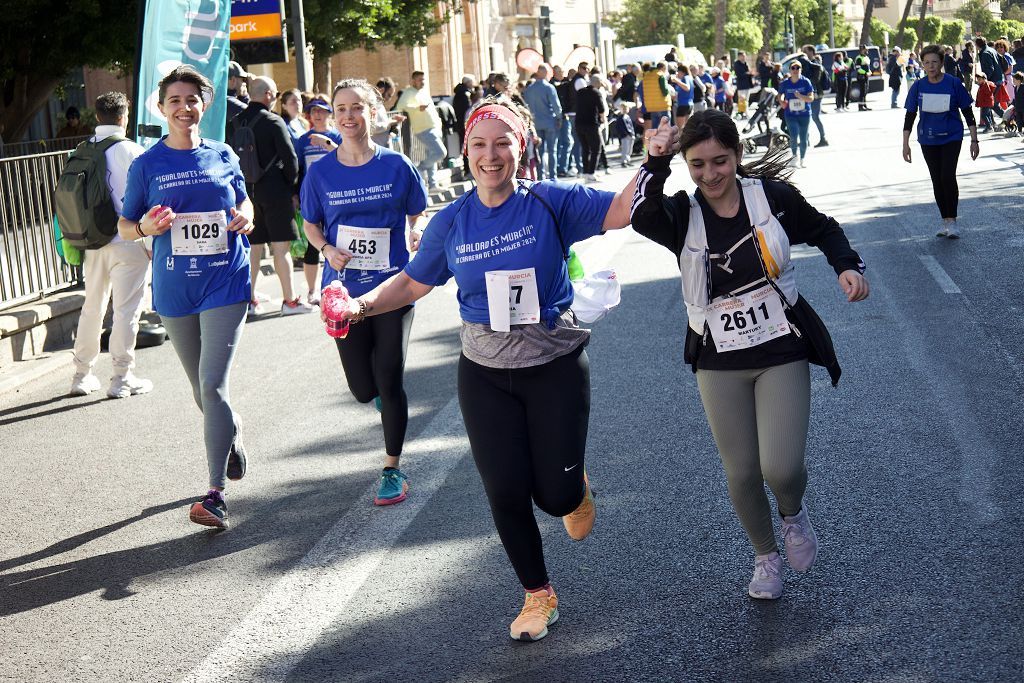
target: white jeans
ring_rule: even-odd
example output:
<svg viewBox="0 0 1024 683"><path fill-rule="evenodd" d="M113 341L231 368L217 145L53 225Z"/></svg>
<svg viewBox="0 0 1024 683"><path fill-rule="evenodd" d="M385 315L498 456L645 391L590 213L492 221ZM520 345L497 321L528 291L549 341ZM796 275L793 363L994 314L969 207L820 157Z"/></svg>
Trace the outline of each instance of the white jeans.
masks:
<svg viewBox="0 0 1024 683"><path fill-rule="evenodd" d="M85 301L81 311L74 349L74 360L77 373L89 373L95 364L100 350L100 333L108 301L113 295L113 322L109 345L115 376L123 376L134 367L136 338L150 260L142 242L120 241L95 250L86 250L83 267L85 282Z"/></svg>

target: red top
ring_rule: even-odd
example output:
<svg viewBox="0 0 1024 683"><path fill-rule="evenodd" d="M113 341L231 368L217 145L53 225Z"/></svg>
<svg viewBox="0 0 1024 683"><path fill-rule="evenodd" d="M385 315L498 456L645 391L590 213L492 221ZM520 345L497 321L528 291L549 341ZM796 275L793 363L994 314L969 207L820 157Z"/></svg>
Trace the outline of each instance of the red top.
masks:
<svg viewBox="0 0 1024 683"><path fill-rule="evenodd" d="M995 103L994 97L995 89L991 82L986 80L978 85L978 91L976 97L976 105L979 107L993 107Z"/></svg>

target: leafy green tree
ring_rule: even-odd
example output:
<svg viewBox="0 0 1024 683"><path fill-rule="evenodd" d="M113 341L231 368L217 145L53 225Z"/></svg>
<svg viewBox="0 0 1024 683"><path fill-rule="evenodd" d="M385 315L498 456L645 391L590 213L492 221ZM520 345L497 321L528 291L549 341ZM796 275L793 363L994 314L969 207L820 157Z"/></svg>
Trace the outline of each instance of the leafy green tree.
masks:
<svg viewBox="0 0 1024 683"><path fill-rule="evenodd" d="M990 33L989 39L997 39L1001 36L1007 36L1011 41L1018 38L1024 38L1024 23L1017 21L1004 19L995 21L991 24Z"/></svg>
<svg viewBox="0 0 1024 683"><path fill-rule="evenodd" d="M943 21L938 42L944 45L957 46L962 46L966 35L966 26L963 20L957 19L947 21Z"/></svg>
<svg viewBox="0 0 1024 683"><path fill-rule="evenodd" d="M745 51L749 53L754 53L761 47L762 39L762 29L759 21L752 18L729 21L725 26L725 38L727 47Z"/></svg>
<svg viewBox="0 0 1024 683"><path fill-rule="evenodd" d="M938 43L940 37L942 25L942 18L933 15L925 17L923 24L924 29L922 33L922 39L925 45Z"/></svg>
<svg viewBox="0 0 1024 683"><path fill-rule="evenodd" d="M870 22L869 39L870 44L881 47L885 45L885 33L890 36L889 40L891 44L895 35L895 30L884 21L876 17L872 17Z"/></svg>
<svg viewBox="0 0 1024 683"><path fill-rule="evenodd" d="M684 28L682 8L660 0L627 0L623 3L621 12L612 13L608 18L608 24L615 30L618 42L626 47L653 44L675 44L677 34L684 32L688 45L696 45L695 36L690 32L689 27Z"/></svg>
<svg viewBox="0 0 1024 683"><path fill-rule="evenodd" d="M970 23L972 32L988 36L994 19L991 12L988 8L988 0L967 0L955 13L955 17Z"/></svg>
<svg viewBox="0 0 1024 683"><path fill-rule="evenodd" d="M425 45L429 37L437 32L453 11L458 11L459 5L455 0L443 0L439 3L434 0L304 0L304 16L307 43L313 48L314 80L318 89L327 89L331 86L330 58L339 52L357 48L373 49L379 44L388 44L396 47L418 45Z"/></svg>
<svg viewBox="0 0 1024 683"><path fill-rule="evenodd" d="M54 90L61 86L71 69L82 66L129 71L135 48L137 5L136 0L81 0L69 3L62 0L33 0L29 2L6 3L0 15L0 90L0 133L9 143L22 139L32 119Z"/></svg>
<svg viewBox="0 0 1024 683"><path fill-rule="evenodd" d="M917 42L916 20L908 20L902 31L898 33L895 38L890 38L893 45L897 45L906 50L912 50L915 46Z"/></svg>

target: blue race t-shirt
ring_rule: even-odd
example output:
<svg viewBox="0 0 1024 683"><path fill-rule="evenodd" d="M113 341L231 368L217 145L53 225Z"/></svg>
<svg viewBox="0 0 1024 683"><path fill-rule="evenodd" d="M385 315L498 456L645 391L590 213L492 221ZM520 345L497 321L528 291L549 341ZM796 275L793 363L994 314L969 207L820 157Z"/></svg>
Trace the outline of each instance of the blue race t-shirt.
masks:
<svg viewBox="0 0 1024 683"><path fill-rule="evenodd" d="M786 116L810 116L810 103L802 101L798 98L796 93L800 93L804 95L812 95L814 91L811 81L802 75L795 83L789 78L784 79L779 86L780 93L784 95L787 101Z"/></svg>
<svg viewBox="0 0 1024 683"><path fill-rule="evenodd" d="M324 136L328 138L338 145L342 145L342 135L336 130L330 127L326 132L318 133L312 130L306 132L293 141L293 145L298 159L300 179L306 173L310 165L330 153L327 150L311 143L311 136L315 134Z"/></svg>
<svg viewBox="0 0 1024 683"><path fill-rule="evenodd" d="M409 260L406 238L407 216L421 214L427 206L426 188L419 174L406 156L378 146L373 157L360 167L345 166L338 161L336 154L330 154L308 168L300 193L301 213L306 221L320 225L326 239L330 244L349 250L356 258L340 273L325 262L322 279L322 287L339 278L353 297L364 294L405 267Z"/></svg>
<svg viewBox="0 0 1024 683"><path fill-rule="evenodd" d="M726 85L724 80L719 76L717 77L713 77L713 81L715 89L714 99L716 103L724 103L726 100L726 94L725 89Z"/></svg>
<svg viewBox="0 0 1024 683"><path fill-rule="evenodd" d="M963 139L964 135L963 123L959 110L972 105L973 99L959 79L944 73L943 78L939 83L932 83L926 78L915 81L910 87L906 100L905 106L908 111L918 113L920 117L918 125L918 142L923 145L939 145Z"/></svg>
<svg viewBox="0 0 1024 683"><path fill-rule="evenodd" d="M693 99L693 80L691 76L687 75L680 80L684 81L687 86L689 86L689 90L685 90L678 85L673 85L676 92L677 106L691 106Z"/></svg>
<svg viewBox="0 0 1024 683"><path fill-rule="evenodd" d="M414 281L431 286L442 285L454 276L458 285L461 318L466 322L490 324L485 276L487 272L534 268L542 320L548 322L571 306L573 294L563 251L574 243L599 234L615 193L590 189L582 185L545 181L533 183L520 180L514 193L498 207L486 208L474 191L435 214L424 233L418 252L405 271Z"/></svg>
<svg viewBox="0 0 1024 683"><path fill-rule="evenodd" d="M169 207L177 214L224 211L227 220L231 221L231 209L246 199L245 183L236 154L229 146L217 141L203 139L195 150L178 150L166 146L165 137L133 161L128 173L122 216L130 221L137 222L155 205ZM227 252L205 255L173 255L172 234L178 226L153 238L153 306L159 314L171 317L191 315L216 307L251 301L251 289L248 238L235 232L227 232Z"/></svg>

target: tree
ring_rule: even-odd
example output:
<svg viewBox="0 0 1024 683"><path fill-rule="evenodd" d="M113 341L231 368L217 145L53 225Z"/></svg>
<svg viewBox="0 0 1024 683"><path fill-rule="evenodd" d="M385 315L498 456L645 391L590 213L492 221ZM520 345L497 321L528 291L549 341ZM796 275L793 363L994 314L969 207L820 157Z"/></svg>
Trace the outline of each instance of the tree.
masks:
<svg viewBox="0 0 1024 683"><path fill-rule="evenodd" d="M909 47L909 43L904 41L904 30L906 26L911 8L914 0L906 0L900 21L897 27L897 36L895 44L903 48Z"/></svg>
<svg viewBox="0 0 1024 683"><path fill-rule="evenodd" d="M916 27L917 39L915 49L919 54L924 45L924 40L925 20L927 9L927 3L922 1Z"/></svg>
<svg viewBox="0 0 1024 683"><path fill-rule="evenodd" d="M726 45L730 48L734 48L750 53L755 53L762 44L762 29L760 24L756 19L748 18L727 22L724 29Z"/></svg>
<svg viewBox="0 0 1024 683"><path fill-rule="evenodd" d="M997 39L1001 36L1007 36L1011 41L1018 38L1024 37L1024 23L1018 21L1002 19L993 22L990 28L992 39Z"/></svg>
<svg viewBox="0 0 1024 683"><path fill-rule="evenodd" d="M137 6L136 0L84 0L68 3L63 0L34 0L30 2L6 3L4 11L0 15L0 41L3 45L0 55L0 132L6 141L18 141L24 136L32 119L54 90L58 88L73 68L83 66L129 70L135 51Z"/></svg>
<svg viewBox="0 0 1024 683"><path fill-rule="evenodd" d="M726 44L725 28L727 9L727 0L715 0L714 17L714 32L715 36L713 53L716 57L724 55Z"/></svg>
<svg viewBox="0 0 1024 683"><path fill-rule="evenodd" d="M760 6L762 18L762 50L770 52L772 47L773 31L772 32L773 21L772 4L771 0L760 0Z"/></svg>
<svg viewBox="0 0 1024 683"><path fill-rule="evenodd" d="M339 52L362 47L371 51L381 43L397 46L425 45L429 37L436 33L458 7L455 0L442 0L439 12L437 0L304 0L304 13L306 38L313 51L314 82L319 90L329 89L331 83L330 58Z"/></svg>
<svg viewBox="0 0 1024 683"><path fill-rule="evenodd" d="M864 44L868 43L871 36L872 22L872 18L874 7L874 0L866 0L864 18L861 31L860 44ZM875 44L881 45L884 40Z"/></svg>
<svg viewBox="0 0 1024 683"><path fill-rule="evenodd" d="M954 16L971 24L971 31L976 34L988 35L994 19L991 12L988 8L988 0L968 0L955 12Z"/></svg>
<svg viewBox="0 0 1024 683"><path fill-rule="evenodd" d="M689 45L696 45L695 36L688 25L685 31L682 16L686 10L660 0L625 0L620 12L612 13L608 18L608 23L616 33L618 42L625 46L634 46L650 44L675 44L677 34L685 33Z"/></svg>
<svg viewBox="0 0 1024 683"><path fill-rule="evenodd" d="M885 45L885 34L889 34L891 42L895 35L894 29L885 22L873 16L869 32L868 39L865 41L862 40L862 44L869 44L879 46Z"/></svg>
<svg viewBox="0 0 1024 683"><path fill-rule="evenodd" d="M966 31L966 26L963 20L957 19L942 22L941 30L939 35L938 42L944 45L957 46L962 46L965 39Z"/></svg>

